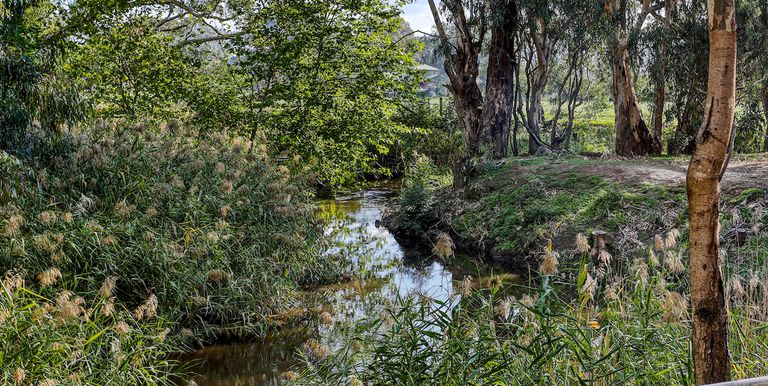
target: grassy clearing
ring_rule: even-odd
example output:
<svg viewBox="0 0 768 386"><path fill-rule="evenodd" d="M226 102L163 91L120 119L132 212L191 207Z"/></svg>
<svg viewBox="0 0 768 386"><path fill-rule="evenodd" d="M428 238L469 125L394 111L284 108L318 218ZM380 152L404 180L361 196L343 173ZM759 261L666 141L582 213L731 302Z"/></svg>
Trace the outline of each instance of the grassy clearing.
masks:
<svg viewBox="0 0 768 386"><path fill-rule="evenodd" d="M669 191L649 186L626 187L602 177L576 172L557 174L523 175L513 187L494 192L478 201L473 210L467 210L455 219L452 226L460 234L478 235L481 240L493 240L499 251L529 254L539 247L541 239L554 239L564 233L572 234L581 229L600 229L611 233L629 225L639 217L655 226L663 225L659 210L662 201L674 198Z"/></svg>
<svg viewBox="0 0 768 386"><path fill-rule="evenodd" d="M35 344L5 335L3 353L19 352L19 357L2 356L0 374L13 374L18 367L27 372L27 380L37 380L44 375L66 384L63 371L49 372L46 364L49 349L63 355L77 352L73 366L82 366L85 379L107 379L124 384L161 382L163 372L151 370L169 349L196 342L225 338L244 339L261 336L300 304L299 286L333 282L349 275L343 258L318 254L324 242L320 226L314 221L306 174L296 159L277 164L267 157L265 140L252 145L245 140L224 134L208 135L171 123L158 130L144 127L101 127L81 133L64 134L51 148L64 150L46 153L44 157L18 159L3 153L0 162L0 271L7 272L1 313L14 315L15 327L2 332L36 336ZM124 354L136 351L141 358L129 363L148 377L144 380L124 374L125 365L109 356L112 332L125 322L133 332L121 343ZM145 337L158 335L158 330L174 342L172 348ZM76 314L62 323L54 316L75 308ZM103 294L104 283L111 283L108 296ZM87 365L98 358L105 359L96 366ZM105 306L115 314L102 315Z"/></svg>
<svg viewBox="0 0 768 386"><path fill-rule="evenodd" d="M432 238L439 231L447 232L471 253L482 254L495 260L518 268L529 264L541 251L541 246L551 241L556 249L570 248L574 234L581 232L604 231L612 236L612 253L627 254L639 243L646 242L663 229L678 227L685 223L685 193L682 186L655 183L627 174L636 170L627 168L626 161L611 160L599 161L580 158L556 158L533 157L507 161L503 166L491 165L481 169L481 173L463 193L447 189L437 190L436 196L422 199L420 205L400 202L404 209L391 212L386 221L395 234L406 239ZM661 173L667 172L662 166L652 164ZM610 176L614 172L622 177L618 179ZM414 207L420 215L413 215Z"/></svg>

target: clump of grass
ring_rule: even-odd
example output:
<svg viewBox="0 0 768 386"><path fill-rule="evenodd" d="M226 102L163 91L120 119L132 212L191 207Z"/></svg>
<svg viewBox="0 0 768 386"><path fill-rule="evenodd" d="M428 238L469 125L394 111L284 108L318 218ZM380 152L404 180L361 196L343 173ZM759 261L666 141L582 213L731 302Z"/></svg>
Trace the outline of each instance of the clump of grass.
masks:
<svg viewBox="0 0 768 386"><path fill-rule="evenodd" d="M262 336L271 328L270 317L298 307L300 286L332 282L348 274L343 257L318 253L325 246L321 226L314 220L308 179L299 162L292 159L279 164L260 151L247 152L251 143L225 133L203 134L174 123L174 130L114 125L63 135L73 144L71 152L58 153L51 162L33 159L19 159L3 154L0 166L0 272L13 271L41 297L55 297L54 289L59 285L87 299L108 292L96 314L102 315L122 309L134 310L133 319L142 322L154 319L156 315L175 322L169 325L171 336L183 336L183 341L204 341L225 337L246 338ZM63 330L52 334L70 334ZM108 350L109 342L100 349Z"/></svg>
<svg viewBox="0 0 768 386"><path fill-rule="evenodd" d="M166 340L169 331L165 322L155 317L139 320L126 308L115 308L107 296L74 293L59 285L50 285L41 292L37 292L25 284L22 272L9 271L4 276L0 290L0 350L3 354L0 363L0 383L8 385L55 384L123 384L127 385L146 384L169 384L168 375L172 373L174 363L162 358L171 346Z"/></svg>
<svg viewBox="0 0 768 386"><path fill-rule="evenodd" d="M511 298L496 290L474 291L461 286L449 301L422 302L412 298L403 300L391 309L387 317L370 321L352 347L364 347L359 350L340 350L321 362L312 362L295 382L302 384L322 383L343 384L352 376L368 384L545 384L693 384L693 366L689 350L691 328L688 294L688 278L673 266L652 261L657 253L685 254L679 243L680 232L673 230L657 237L657 245L648 246L649 256L635 258L629 270L615 265L626 258L600 259L601 246L592 246L584 236L578 236L576 242L579 265L575 271L559 271L555 262L557 256L547 247L542 260L540 285L519 298ZM727 285L733 377L742 378L765 375L768 351L764 345L768 320L765 309L768 293L762 284L768 279L768 271L756 271L748 278L732 277Z"/></svg>

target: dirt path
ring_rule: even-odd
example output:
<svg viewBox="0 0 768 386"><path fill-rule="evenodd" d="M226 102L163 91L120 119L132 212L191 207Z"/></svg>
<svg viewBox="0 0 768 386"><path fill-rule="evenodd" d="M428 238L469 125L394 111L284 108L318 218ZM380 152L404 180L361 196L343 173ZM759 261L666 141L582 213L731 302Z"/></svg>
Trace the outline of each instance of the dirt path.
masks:
<svg viewBox="0 0 768 386"><path fill-rule="evenodd" d="M557 163L532 167L545 171L560 173L576 172L599 175L621 183L639 184L648 183L680 187L684 189L687 167L687 162L683 161L629 160L592 160L582 163ZM730 165L723 179L722 188L726 193L735 193L747 188L768 187L768 161L733 160Z"/></svg>

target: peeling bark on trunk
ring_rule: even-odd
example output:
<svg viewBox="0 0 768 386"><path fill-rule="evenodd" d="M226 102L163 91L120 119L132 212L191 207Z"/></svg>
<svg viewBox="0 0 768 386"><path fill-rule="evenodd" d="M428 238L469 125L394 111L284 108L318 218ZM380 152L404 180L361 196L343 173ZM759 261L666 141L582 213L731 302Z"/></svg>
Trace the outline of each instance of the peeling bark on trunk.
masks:
<svg viewBox="0 0 768 386"><path fill-rule="evenodd" d="M634 87L632 70L629 61L629 43L630 37L638 34L641 29L645 19L650 12L650 0L643 0L640 13L631 29L629 29L627 19L627 0L612 0L609 4L613 21L616 26L616 35L609 44L612 58L612 93L615 113L616 153L623 156L642 156L648 154L651 149L651 139L648 128L642 117Z"/></svg>
<svg viewBox="0 0 768 386"><path fill-rule="evenodd" d="M486 30L486 20L482 17L476 31L472 26L465 13L465 9L461 3L452 3L448 8L451 13L453 25L456 31L455 44L451 43L434 0L428 0L445 57L444 68L451 83L447 87L453 96L455 109L462 128L464 147L464 153L460 160L454 165L454 188L461 189L465 186L469 171L471 159L479 154L482 137L482 117L483 97L477 82L479 70L479 54L482 48Z"/></svg>
<svg viewBox="0 0 768 386"><path fill-rule="evenodd" d="M496 5L503 8L502 21L492 28L492 35L489 59L485 103L482 109L482 124L486 133L487 142L492 144L493 157L497 159L505 158L508 152L511 121L514 105L515 87L514 89L515 53L514 45L517 23L516 17L517 13L515 0L503 5Z"/></svg>
<svg viewBox="0 0 768 386"><path fill-rule="evenodd" d="M646 124L642 117L634 87L632 71L628 59L628 49L625 41L616 41L613 46L613 78L612 93L614 100L616 140L616 154L623 156L643 156L649 153L651 149L651 141Z"/></svg>
<svg viewBox="0 0 768 386"><path fill-rule="evenodd" d="M708 88L704 120L696 138L696 149L692 157L687 174L687 188L689 204L691 277L691 304L693 323L693 353L696 383L700 385L725 381L729 381L729 357L727 343L727 318L719 254L719 214L720 186L719 177L723 168L730 141L734 115L736 82L736 39L735 0L708 0L708 16L710 35L710 46Z"/></svg>
<svg viewBox="0 0 768 386"><path fill-rule="evenodd" d="M483 99L476 81L477 71L477 66L475 65L474 71L474 76L462 76L454 82L452 79L449 89L453 96L455 109L461 122L465 149L464 150L466 157L470 158L478 155L480 151L480 145L482 130L482 111Z"/></svg>

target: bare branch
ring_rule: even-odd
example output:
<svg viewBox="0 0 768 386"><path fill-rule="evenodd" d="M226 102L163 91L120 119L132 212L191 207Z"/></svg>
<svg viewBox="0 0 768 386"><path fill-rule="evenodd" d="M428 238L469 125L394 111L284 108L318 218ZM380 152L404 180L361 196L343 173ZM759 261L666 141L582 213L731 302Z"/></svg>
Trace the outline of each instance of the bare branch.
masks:
<svg viewBox="0 0 768 386"><path fill-rule="evenodd" d="M438 10L435 4L435 0L428 0L429 5L435 22L439 37L441 41L444 52L446 58L449 58L451 54L451 47L452 45L446 34L444 26Z"/></svg>
<svg viewBox="0 0 768 386"><path fill-rule="evenodd" d="M187 39L180 41L177 45L182 47L187 45L196 44L200 44L214 41L218 41L227 40L241 36L245 35L245 32L234 32L236 33L220 34L216 34L218 35L204 37Z"/></svg>

